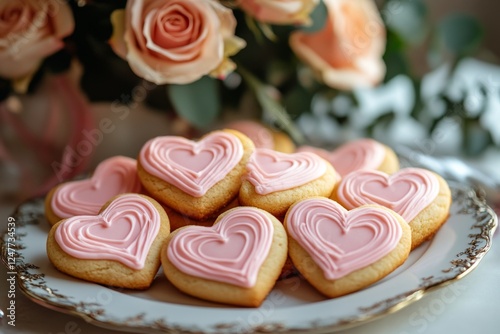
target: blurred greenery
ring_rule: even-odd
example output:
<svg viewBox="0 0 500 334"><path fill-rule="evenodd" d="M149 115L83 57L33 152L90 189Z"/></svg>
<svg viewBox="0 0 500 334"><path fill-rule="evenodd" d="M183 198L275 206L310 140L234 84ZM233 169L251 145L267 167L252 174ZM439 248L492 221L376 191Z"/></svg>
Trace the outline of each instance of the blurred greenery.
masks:
<svg viewBox="0 0 500 334"><path fill-rule="evenodd" d="M337 95L346 97L352 110L358 107L355 94L337 91L322 85L308 68L296 58L288 43L290 34L297 29L311 34L321 29L325 24L328 15L326 5L321 1L311 14L312 24L303 26L297 25L282 26L265 24L248 17L242 10L233 10L237 21L236 35L246 41L247 47L231 58L238 64L238 70L225 81L206 77L187 85L170 85L152 90L145 102L164 112L175 113L185 119L197 129L205 129L221 117L226 109L236 110L240 107L244 97L252 96L261 107L259 114L261 118L286 131L299 143L304 141L304 135L297 129L296 122L303 114L313 114L315 96L321 96L332 102ZM448 77L452 77L456 65L465 57L474 56L483 50L482 42L485 34L481 21L469 14L451 11L438 21L433 21L426 0L378 0L378 5L387 30L385 53L383 57L386 67L384 84L401 75L408 76L412 80L416 100L410 115L426 127L430 136L447 118L460 117L465 121L461 123L464 140L464 151L470 154L476 154L492 143L492 136L477 119L463 113L457 116L453 111L458 103L464 107L465 91L462 101L451 101L444 91L439 97L448 110L443 114L430 113L421 97L422 74L420 68L424 67L428 73L445 64L452 64ZM113 30L109 19L112 11L125 6L127 0L110 0L88 1L84 7L78 0L69 0L75 15L76 28L74 34L67 39L65 48L47 59L33 81L33 86L40 82L41 72L62 72L70 66L73 54L77 57L84 69L81 86L91 101L109 100L127 103L123 92L129 92L143 80L133 73L126 62L114 54L107 41ZM376 117L365 130L369 136L377 125L388 126L396 119L393 110L387 110ZM343 126L350 126L347 116L348 110L333 110L327 115ZM12 91L11 82L0 79L0 100L7 97ZM415 54L424 54L424 66L415 66Z"/></svg>
<svg viewBox="0 0 500 334"><path fill-rule="evenodd" d="M202 129L207 127L212 124L221 109L221 105L218 87L218 83L215 79L205 76L200 79L192 83L183 85L168 85L167 90L168 96L178 114L196 127Z"/></svg>

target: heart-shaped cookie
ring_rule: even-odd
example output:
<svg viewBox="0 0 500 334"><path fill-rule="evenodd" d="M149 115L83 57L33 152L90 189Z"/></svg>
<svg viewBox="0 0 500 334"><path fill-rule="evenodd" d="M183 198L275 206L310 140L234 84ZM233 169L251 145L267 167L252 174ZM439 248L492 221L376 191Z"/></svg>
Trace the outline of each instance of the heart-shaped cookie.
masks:
<svg viewBox="0 0 500 334"><path fill-rule="evenodd" d="M237 207L222 214L212 227L192 226L183 227L173 232L167 241L162 251L162 262L165 274L172 284L188 294L208 300L246 306L258 306L271 290L280 274L287 256L287 247L286 234L282 225L278 220L268 213L257 208L249 207Z"/></svg>
<svg viewBox="0 0 500 334"><path fill-rule="evenodd" d="M246 179L253 184L257 193L263 195L293 188L303 185L323 176L327 169L327 165L316 155L308 152L289 154L283 153L268 149L256 149L250 158L247 167L248 173Z"/></svg>
<svg viewBox="0 0 500 334"><path fill-rule="evenodd" d="M289 253L296 267L308 281L326 295L332 297L338 296L358 290L384 277L400 265L405 260L409 253L411 244L411 232L405 221L394 212L381 206L364 206L348 211L333 200L325 198L310 198L294 204L288 211L284 222L289 238Z"/></svg>
<svg viewBox="0 0 500 334"><path fill-rule="evenodd" d="M134 288L144 288L150 285L159 267L161 244L168 235L170 230L167 216L160 204L149 197L137 194L122 194L111 200L98 215L93 216L87 215L70 217L55 224L50 231L47 243L47 249L50 260L60 270L73 276L95 282L114 286Z"/></svg>
<svg viewBox="0 0 500 334"><path fill-rule="evenodd" d="M331 163L342 178L351 172L362 169L367 169L380 170L390 174L399 170L399 162L394 152L383 144L371 139L365 138L349 142L331 151L319 148L308 146L299 147L298 152L313 152Z"/></svg>
<svg viewBox="0 0 500 334"><path fill-rule="evenodd" d="M194 197L201 197L212 187L221 180L239 163L244 154L243 146L237 138L227 133L218 132L209 135L197 142L176 136L157 137L146 143L140 153L141 164L147 172L173 185Z"/></svg>
<svg viewBox="0 0 500 334"><path fill-rule="evenodd" d="M372 170L366 170L358 171L344 178L340 183L336 194L341 204L350 209L366 204L378 204L389 208L395 211L399 214L408 222L414 219L418 214L435 200L439 193L440 188L439 181L434 173L424 169L414 168L405 168L392 175Z"/></svg>
<svg viewBox="0 0 500 334"><path fill-rule="evenodd" d="M247 165L247 172L239 196L240 203L258 207L267 211L278 217L282 217L293 202L311 196L330 196L337 181L338 177L332 166L325 160L310 152L305 152L288 154L266 149L256 149L252 155Z"/></svg>
<svg viewBox="0 0 500 334"><path fill-rule="evenodd" d="M127 157L119 156L115 156L102 161L96 168L92 176L88 179L63 183L52 190L47 196L45 205L47 218L52 225L64 218L67 218L79 215L93 215L97 214L103 205L111 198L117 195L125 193L137 193L141 192L142 187L139 179L137 175L136 160Z"/></svg>
<svg viewBox="0 0 500 334"><path fill-rule="evenodd" d="M405 168L392 175L377 171L369 170L359 170L348 175L342 179L332 197L349 210L367 204L376 204L384 206L400 214L411 226L413 233L412 238L413 248L417 246L432 236L445 221L448 216L451 202L451 196L449 188L445 181L438 175L425 169L415 168Z"/></svg>
<svg viewBox="0 0 500 334"><path fill-rule="evenodd" d="M219 210L235 198L241 184L241 179L247 160L254 148L253 143L245 136L235 131L227 130L209 133L198 141L193 141L177 136L167 136L154 138L147 142L141 150L138 163L139 176L144 186L155 198L184 215L197 219L205 219Z"/></svg>

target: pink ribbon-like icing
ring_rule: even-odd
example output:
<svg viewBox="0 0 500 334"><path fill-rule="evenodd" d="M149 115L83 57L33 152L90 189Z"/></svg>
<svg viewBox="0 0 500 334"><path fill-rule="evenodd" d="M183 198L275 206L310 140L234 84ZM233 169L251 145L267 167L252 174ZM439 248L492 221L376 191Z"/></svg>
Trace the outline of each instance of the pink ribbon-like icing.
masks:
<svg viewBox="0 0 500 334"><path fill-rule="evenodd" d="M310 198L295 204L287 215L285 223L289 234L311 257L322 270L326 279L332 280L341 278L357 270L368 266L376 262L392 251L398 244L402 236L402 229L397 219L389 212L381 208L371 207L362 207L349 211L344 208L334 201L326 198Z"/></svg>
<svg viewBox="0 0 500 334"><path fill-rule="evenodd" d="M261 148L254 151L248 162L246 179L255 187L255 191L259 194L264 195L278 191L291 189L305 184L323 176L327 169L327 162L322 159L313 153L308 152L304 152L288 154Z"/></svg>
<svg viewBox="0 0 500 334"><path fill-rule="evenodd" d="M117 197L101 214L94 216L76 216L67 219L60 224L55 232L55 240L64 252L76 258L98 260L112 260L120 262L133 269L139 270L143 268L151 246L160 229L161 219L159 213L151 202L137 194L127 194Z"/></svg>
<svg viewBox="0 0 500 334"><path fill-rule="evenodd" d="M376 141L371 139L359 139L343 145L331 152L323 149L309 146L305 146L299 147L298 151L303 152L307 151L312 152L329 161L338 173L343 177L349 173L361 169L376 169L381 165L384 160L386 152L384 146Z"/></svg>
<svg viewBox="0 0 500 334"><path fill-rule="evenodd" d="M78 215L92 215L97 214L105 203L114 196L125 193L139 193L142 189L140 181L137 175L136 159L120 156L115 156L102 161L96 168L90 179L68 182L61 185L55 190L51 200L51 207L54 214L61 218L67 218Z"/></svg>
<svg viewBox="0 0 500 334"><path fill-rule="evenodd" d="M167 248L167 256L171 263L179 270L187 274L194 276L244 287L253 287L256 283L259 271L267 256L272 244L274 229L272 221L262 210L251 207L239 207L230 211L217 223L211 227L190 226L180 230L171 240Z"/></svg>
<svg viewBox="0 0 500 334"><path fill-rule="evenodd" d="M176 136L168 136L153 138L146 143L140 153L140 162L143 168L149 173L173 185L193 197L201 197L212 187L226 176L240 161L244 153L243 145L237 137L229 133L219 131L208 135L197 142Z"/></svg>
<svg viewBox="0 0 500 334"><path fill-rule="evenodd" d="M413 168L405 168L392 175L377 171L371 170L359 170L350 174L343 178L336 193L339 200L346 208L351 209L366 204L378 204L389 208L397 212L408 222L412 220L433 201L438 195L440 190L439 181L433 173L425 169Z"/></svg>

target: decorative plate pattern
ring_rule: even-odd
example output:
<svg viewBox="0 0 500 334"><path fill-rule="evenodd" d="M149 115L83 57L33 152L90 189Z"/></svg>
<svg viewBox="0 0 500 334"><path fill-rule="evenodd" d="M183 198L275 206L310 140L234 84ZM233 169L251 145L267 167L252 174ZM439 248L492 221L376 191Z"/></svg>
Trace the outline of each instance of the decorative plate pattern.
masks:
<svg viewBox="0 0 500 334"><path fill-rule="evenodd" d="M163 276L160 271L150 289L140 292L107 287L75 279L57 271L48 260L45 250L46 235L50 227L44 217L43 198L30 200L20 205L13 216L15 220L15 242L6 231L2 236L2 259L10 272L16 272L21 290L34 301L49 308L76 315L98 326L132 332L205 333L258 333L291 332L325 333L364 323L396 311L419 299L429 291L450 284L471 272L491 247L492 237L498 224L496 215L473 190L451 183L453 203L448 221L432 239L413 251L407 261L388 277L359 292L333 299L326 299L299 277L290 277L279 282L260 308L238 308L203 301L184 295L173 287Z"/></svg>

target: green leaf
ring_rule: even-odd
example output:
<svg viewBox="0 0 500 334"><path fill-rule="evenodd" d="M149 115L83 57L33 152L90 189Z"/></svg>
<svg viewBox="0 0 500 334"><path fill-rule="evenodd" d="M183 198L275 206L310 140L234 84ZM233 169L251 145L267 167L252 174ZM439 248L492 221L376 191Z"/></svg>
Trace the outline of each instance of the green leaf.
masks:
<svg viewBox="0 0 500 334"><path fill-rule="evenodd" d="M295 117L299 116L304 112L309 111L310 109L312 98L312 94L305 89L301 86L297 85L286 95L284 101L284 105L289 114Z"/></svg>
<svg viewBox="0 0 500 334"><path fill-rule="evenodd" d="M458 55L462 55L474 51L479 45L482 40L483 34L483 30L479 21L470 15L459 13L455 13L449 15L442 19L437 28L438 38L445 47L448 50Z"/></svg>
<svg viewBox="0 0 500 334"><path fill-rule="evenodd" d="M310 16L312 24L310 25L305 26L301 27L301 30L308 33L313 33L321 30L324 26L327 20L328 16L328 11L326 6L322 0L321 0L315 8L311 13Z"/></svg>
<svg viewBox="0 0 500 334"><path fill-rule="evenodd" d="M407 43L411 45L417 44L423 41L428 32L427 19L427 9L424 3L420 0L409 1L405 0L392 0L387 3L384 9L386 25L391 30Z"/></svg>
<svg viewBox="0 0 500 334"><path fill-rule="evenodd" d="M483 153L486 148L494 142L490 133L490 132L482 127L478 120L464 120L462 125L464 137L463 138L463 149L466 155L471 156L477 156L482 153Z"/></svg>
<svg viewBox="0 0 500 334"><path fill-rule="evenodd" d="M198 128L204 128L211 124L218 115L221 108L221 106L217 80L206 76L199 80L189 84L181 85L171 85L167 86L167 93L178 115L184 118L193 125Z"/></svg>
<svg viewBox="0 0 500 334"><path fill-rule="evenodd" d="M277 35L274 32L272 28L269 24L261 22L257 22L257 24L261 31L264 35L268 39L273 42L276 42L278 39Z"/></svg>
<svg viewBox="0 0 500 334"><path fill-rule="evenodd" d="M401 52L386 52L383 58L386 64L386 73L385 77L384 82L387 82L398 75L403 74L410 75L411 68L408 61L407 57Z"/></svg>
<svg viewBox="0 0 500 334"><path fill-rule="evenodd" d="M260 30L258 25L255 19L249 15L245 14L244 19L245 17L245 22L250 31L253 35L256 41L260 44L264 43L264 36L262 31Z"/></svg>
<svg viewBox="0 0 500 334"><path fill-rule="evenodd" d="M390 29L388 29L386 38L387 38L385 51L386 53L393 52L403 52L406 48L405 42L403 40L398 34Z"/></svg>

